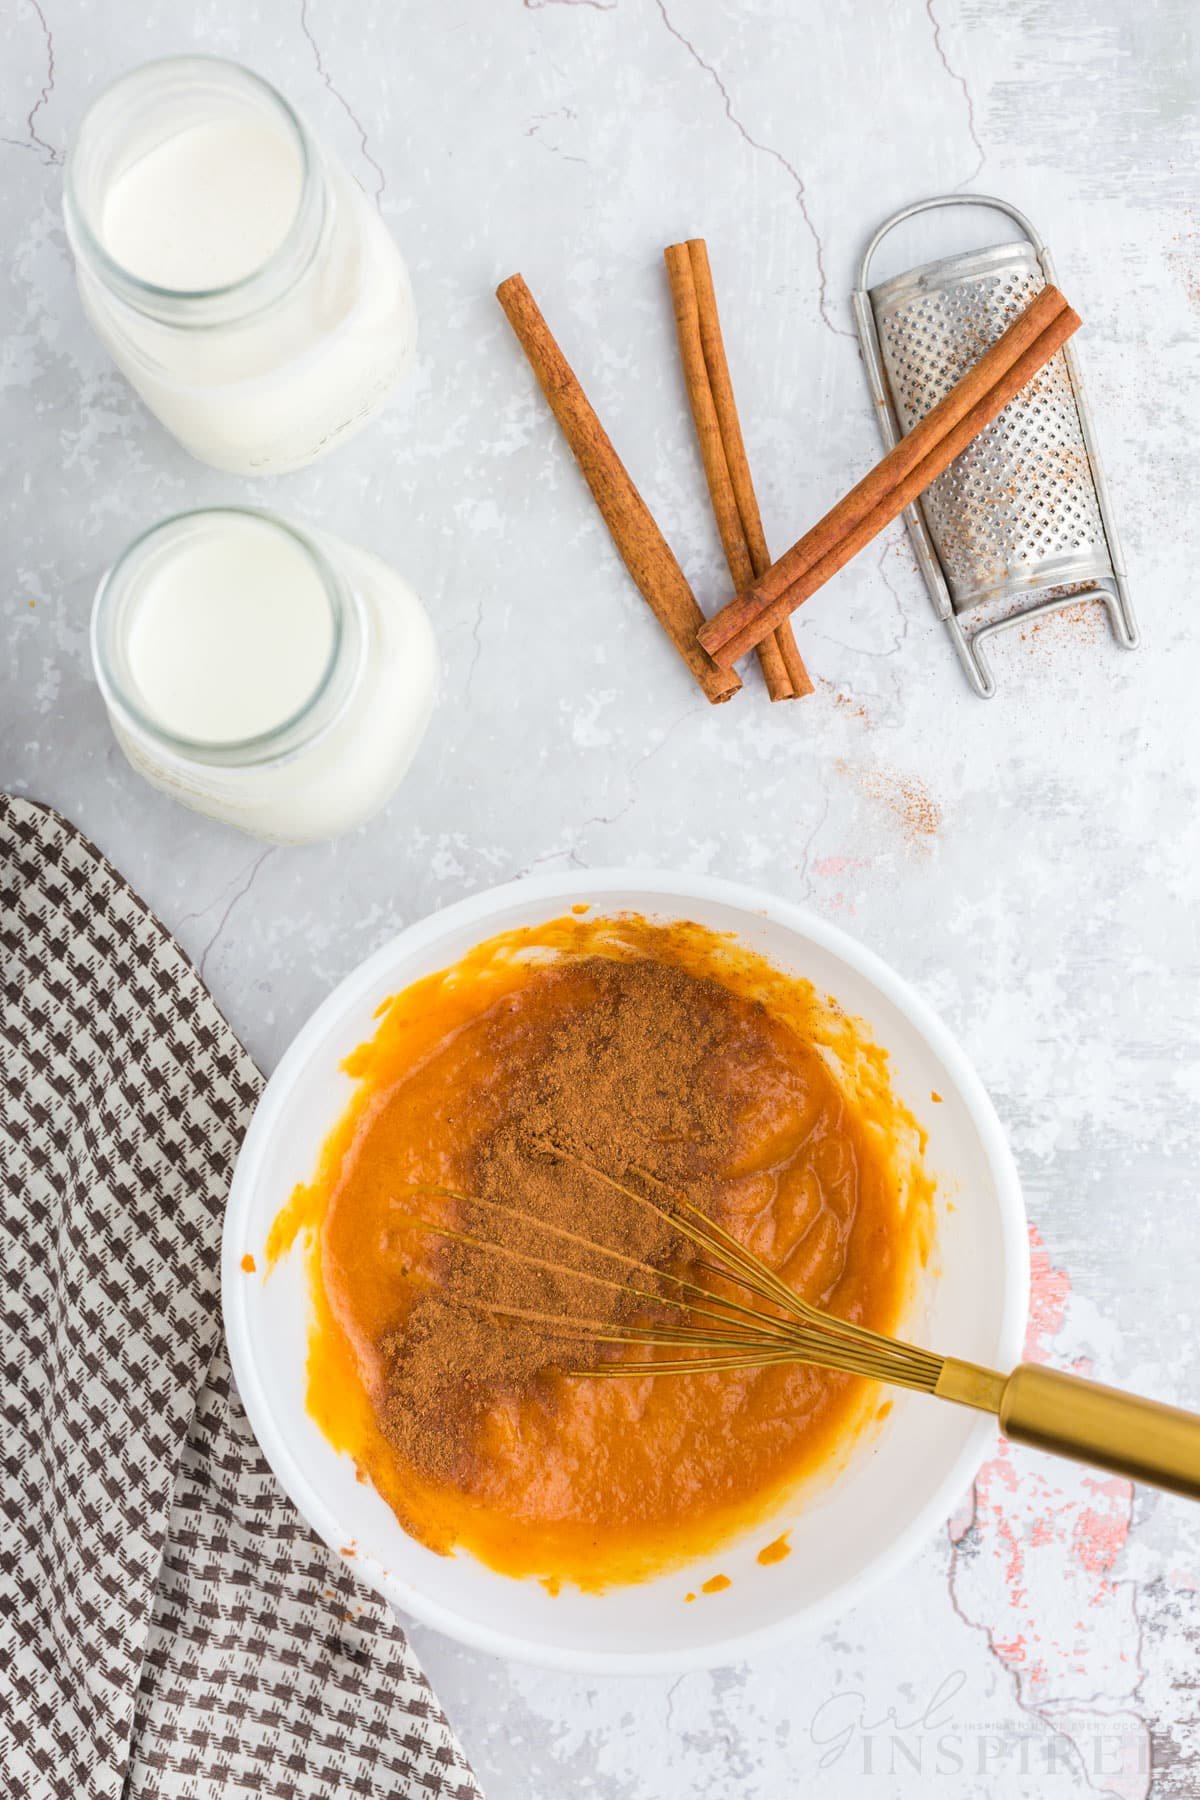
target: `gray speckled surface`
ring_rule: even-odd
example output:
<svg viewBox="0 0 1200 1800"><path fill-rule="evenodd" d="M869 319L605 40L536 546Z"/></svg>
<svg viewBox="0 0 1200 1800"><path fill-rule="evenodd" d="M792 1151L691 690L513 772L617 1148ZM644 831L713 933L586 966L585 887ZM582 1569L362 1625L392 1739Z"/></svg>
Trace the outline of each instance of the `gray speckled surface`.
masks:
<svg viewBox="0 0 1200 1800"><path fill-rule="evenodd" d="M0 75L5 433L1 784L55 803L104 847L178 934L255 1055L268 1067L328 988L388 933L437 905L535 866L666 863L751 879L847 924L918 984L969 1047L1011 1133L1036 1228L1034 1347L1122 1382L1197 1401L1195 1215L1199 1133L1195 438L1200 404L1199 46L1191 0L847 0L438 0L270 0L140 8L120 0L9 0ZM1147 641L1135 656L1117 651L1099 622L1063 620L1000 645L997 701L970 697L896 527L805 609L798 633L820 689L804 706L768 708L758 688L714 712L693 693L629 587L491 297L497 279L522 268L707 605L726 587L676 367L660 248L689 233L708 237L770 542L782 548L874 459L878 447L845 299L864 236L893 206L958 184L1000 192L1034 214L1087 325L1080 344ZM494 1800L762 1800L821 1795L1200 1794L1195 1692L1200 1513L1018 1452L987 1465L970 1506L892 1583L833 1628L750 1667L671 1680L595 1681L511 1667L417 1630L413 1636ZM192 46L240 57L283 86L376 198L409 257L422 317L421 361L393 411L326 464L252 488L195 465L146 414L83 326L58 215L62 149L89 96L131 62ZM247 495L369 545L411 578L431 609L445 661L440 708L410 780L376 823L328 849L266 850L151 793L116 752L88 668L85 620L97 574L135 531L176 507Z"/></svg>

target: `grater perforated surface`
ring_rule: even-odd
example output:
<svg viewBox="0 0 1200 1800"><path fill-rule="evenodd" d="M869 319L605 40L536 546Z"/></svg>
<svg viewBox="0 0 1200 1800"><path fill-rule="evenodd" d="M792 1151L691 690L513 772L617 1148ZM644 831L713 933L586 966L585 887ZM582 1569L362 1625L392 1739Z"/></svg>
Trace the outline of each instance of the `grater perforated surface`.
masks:
<svg viewBox="0 0 1200 1800"><path fill-rule="evenodd" d="M1113 570L1084 435L1064 357L1061 351L923 495L920 502L957 613L996 595L1112 578ZM905 433L952 388L1046 283L1032 245L1006 245L929 265L870 290L891 396Z"/></svg>

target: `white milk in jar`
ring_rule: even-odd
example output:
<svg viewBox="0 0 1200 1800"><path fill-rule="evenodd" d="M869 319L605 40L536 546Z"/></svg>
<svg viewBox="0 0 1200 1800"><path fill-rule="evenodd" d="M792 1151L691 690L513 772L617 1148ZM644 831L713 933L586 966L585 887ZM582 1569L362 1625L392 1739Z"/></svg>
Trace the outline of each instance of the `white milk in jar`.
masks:
<svg viewBox="0 0 1200 1800"><path fill-rule="evenodd" d="M377 557L325 534L312 536L262 511L220 509L188 513L163 522L133 544L100 584L92 619L92 657L115 734L131 765L150 782L195 809L271 841L294 842L330 838L365 821L385 803L407 769L429 722L436 678L436 654L429 619L409 586Z"/></svg>
<svg viewBox="0 0 1200 1800"><path fill-rule="evenodd" d="M147 64L108 88L86 114L68 160L63 204L83 305L98 335L151 410L190 451L217 467L248 476L301 467L348 436L374 414L414 359L416 324L409 280L399 252L377 213L335 158L318 146L283 98L252 73L217 57L183 57Z"/></svg>

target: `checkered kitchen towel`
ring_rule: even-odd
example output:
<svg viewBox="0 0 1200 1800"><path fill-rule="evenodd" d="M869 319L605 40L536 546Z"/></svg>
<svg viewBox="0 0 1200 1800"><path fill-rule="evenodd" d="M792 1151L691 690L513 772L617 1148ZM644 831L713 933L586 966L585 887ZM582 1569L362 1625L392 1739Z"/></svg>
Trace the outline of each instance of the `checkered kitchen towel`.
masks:
<svg viewBox="0 0 1200 1800"><path fill-rule="evenodd" d="M3 1309L3 1546L0 1558L0 1761L4 1793L25 1800L215 1800L233 1795L479 1800L479 1789L395 1620L304 1527L265 1466L232 1386L220 1328L217 1264L221 1217L232 1164L262 1081L179 948L95 849L53 812L0 795L0 1291Z"/></svg>

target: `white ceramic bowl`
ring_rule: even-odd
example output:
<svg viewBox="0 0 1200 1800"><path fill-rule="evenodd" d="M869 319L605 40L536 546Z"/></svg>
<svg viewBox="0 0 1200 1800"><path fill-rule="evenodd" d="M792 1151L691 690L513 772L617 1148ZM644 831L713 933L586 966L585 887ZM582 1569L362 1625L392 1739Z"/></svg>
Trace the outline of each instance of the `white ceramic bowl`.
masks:
<svg viewBox="0 0 1200 1800"><path fill-rule="evenodd" d="M868 1024L872 1037L890 1052L893 1088L929 1129L927 1161L952 1209L939 1206L938 1231L918 1334L930 1347L1007 1369L1021 1354L1028 1285L1027 1238L1017 1174L992 1105L961 1049L917 994L873 954L830 924L764 893L706 877L622 870L540 876L474 896L403 931L339 985L304 1026L266 1087L238 1159L222 1245L225 1322L236 1381L260 1445L291 1499L332 1548L355 1545L355 1568L397 1608L472 1646L561 1668L626 1673L725 1665L851 1606L877 1581L898 1570L957 1504L994 1436L988 1419L928 1398L895 1390L893 1411L825 1489L808 1493L717 1557L646 1583L586 1596L566 1587L554 1598L538 1583L496 1575L467 1554L439 1557L409 1537L373 1489L357 1482L351 1460L335 1453L305 1411L305 1361L308 1307L301 1252L297 1248L263 1281L241 1272L246 1251L260 1259L269 1226L296 1182L311 1177L323 1139L338 1118L352 1089L339 1064L371 1032L378 1003L495 933L558 916L575 903L699 921L813 981ZM682 1596L718 1568L733 1579L729 1589L687 1606ZM756 1563L757 1548L790 1527L792 1554L769 1567Z"/></svg>

